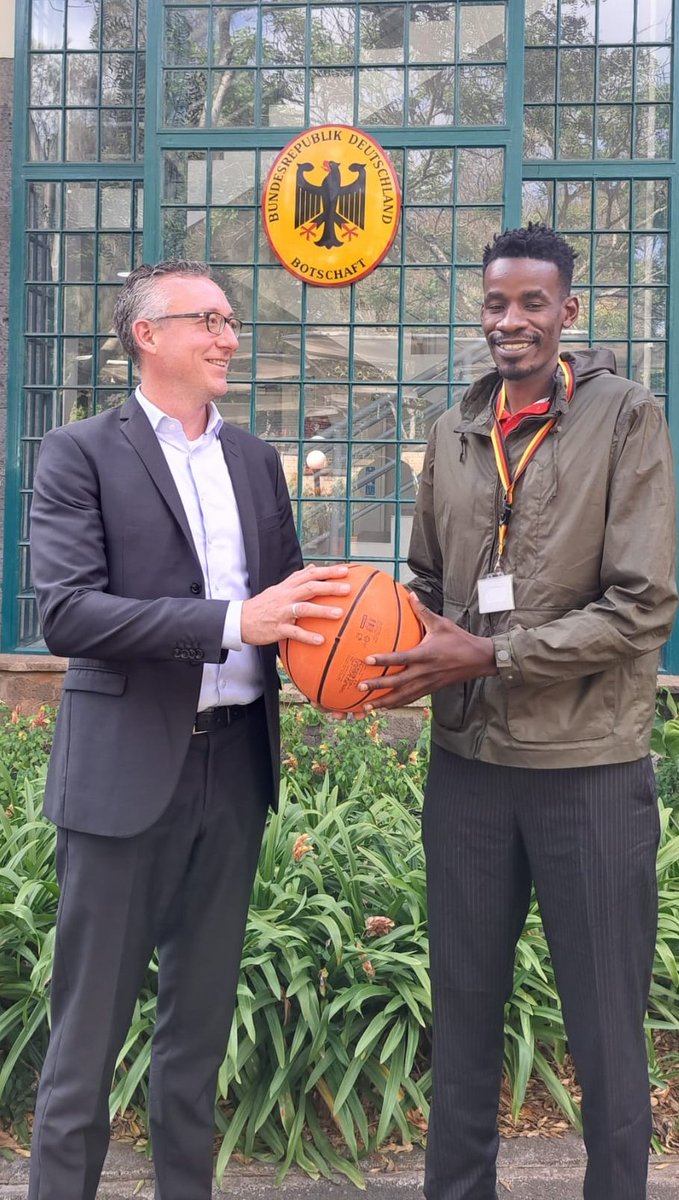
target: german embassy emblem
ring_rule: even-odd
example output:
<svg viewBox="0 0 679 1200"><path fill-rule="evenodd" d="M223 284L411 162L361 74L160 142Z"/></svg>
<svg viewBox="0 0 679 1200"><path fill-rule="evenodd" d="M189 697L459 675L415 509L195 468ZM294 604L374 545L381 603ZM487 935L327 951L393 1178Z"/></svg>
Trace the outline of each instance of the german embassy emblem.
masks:
<svg viewBox="0 0 679 1200"><path fill-rule="evenodd" d="M271 167L264 187L262 203L265 229L274 253L288 271L303 281L319 286L334 287L354 283L374 269L386 254L397 232L401 206L400 188L393 165L381 147L365 132L343 125L324 125L308 129L295 137L280 153Z"/></svg>

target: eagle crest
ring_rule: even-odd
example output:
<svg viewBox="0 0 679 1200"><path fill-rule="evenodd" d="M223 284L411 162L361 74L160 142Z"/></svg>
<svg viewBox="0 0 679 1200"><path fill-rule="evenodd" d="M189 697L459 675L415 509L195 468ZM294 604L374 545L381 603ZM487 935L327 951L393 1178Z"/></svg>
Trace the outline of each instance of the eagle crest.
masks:
<svg viewBox="0 0 679 1200"><path fill-rule="evenodd" d="M308 238L320 230L322 235L315 241L316 245L330 249L344 245L337 235L338 229L348 237L356 235L356 228L365 229L366 167L359 163L352 163L347 168L355 177L350 183L342 184L339 163L333 161L326 161L322 164L326 171L325 177L319 185L311 183L305 176L314 169L313 163L302 163L297 166L295 197L295 229L300 229Z"/></svg>

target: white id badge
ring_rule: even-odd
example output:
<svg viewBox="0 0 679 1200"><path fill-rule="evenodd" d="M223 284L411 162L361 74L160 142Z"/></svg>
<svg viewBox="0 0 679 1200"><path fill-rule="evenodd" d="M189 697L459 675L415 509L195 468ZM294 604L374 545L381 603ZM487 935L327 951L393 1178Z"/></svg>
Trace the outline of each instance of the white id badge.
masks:
<svg viewBox="0 0 679 1200"><path fill-rule="evenodd" d="M508 611L514 609L513 575L509 574L493 574L479 579L477 585L478 592L479 610L480 614Z"/></svg>

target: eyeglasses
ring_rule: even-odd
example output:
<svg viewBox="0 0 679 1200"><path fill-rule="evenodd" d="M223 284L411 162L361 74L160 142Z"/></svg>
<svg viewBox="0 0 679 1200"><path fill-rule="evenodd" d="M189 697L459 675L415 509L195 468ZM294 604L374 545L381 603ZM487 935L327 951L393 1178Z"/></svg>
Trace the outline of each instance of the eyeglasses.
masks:
<svg viewBox="0 0 679 1200"><path fill-rule="evenodd" d="M202 311L182 314L169 314L163 317L157 318L157 320L178 319L203 318L208 332L215 337L221 335L227 323L235 337L239 340L242 328L242 321L231 314L228 318L216 311Z"/></svg>

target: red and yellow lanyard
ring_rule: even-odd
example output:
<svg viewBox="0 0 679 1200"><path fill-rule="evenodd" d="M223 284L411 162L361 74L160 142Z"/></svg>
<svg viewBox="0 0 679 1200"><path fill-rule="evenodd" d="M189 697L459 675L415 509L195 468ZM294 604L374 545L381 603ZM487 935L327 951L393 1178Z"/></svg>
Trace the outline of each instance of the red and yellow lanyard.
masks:
<svg viewBox="0 0 679 1200"><path fill-rule="evenodd" d="M530 441L523 452L512 477L509 467L504 438L499 421L506 406L506 389L503 381L498 397L491 436L498 474L503 490L503 506L500 516L498 531L498 545L496 567L497 571L504 552L509 521L511 516L514 492L516 484L539 447L554 427L557 418L553 417L542 425ZM560 357L558 363L563 374L566 387L566 398L569 403L575 388L572 367Z"/></svg>

